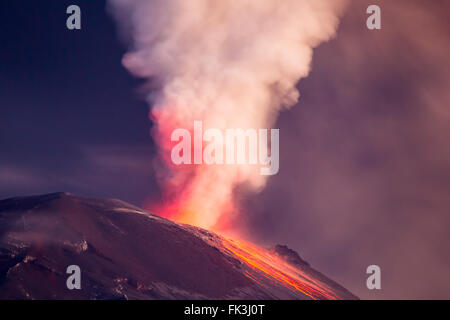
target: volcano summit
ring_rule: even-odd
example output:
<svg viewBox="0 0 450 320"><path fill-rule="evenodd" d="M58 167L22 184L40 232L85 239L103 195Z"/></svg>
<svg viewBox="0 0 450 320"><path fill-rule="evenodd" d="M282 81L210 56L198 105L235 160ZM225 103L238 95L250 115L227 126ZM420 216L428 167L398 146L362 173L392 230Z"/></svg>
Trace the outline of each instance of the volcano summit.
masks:
<svg viewBox="0 0 450 320"><path fill-rule="evenodd" d="M268 251L246 242L229 239L203 229L170 221L119 200L99 200L80 198L64 192L38 196L13 198L0 201L0 299L354 299L358 298L344 288L313 269L294 252L281 245ZM81 290L69 290L65 284L69 275L65 271L69 265L78 265L81 271Z"/></svg>

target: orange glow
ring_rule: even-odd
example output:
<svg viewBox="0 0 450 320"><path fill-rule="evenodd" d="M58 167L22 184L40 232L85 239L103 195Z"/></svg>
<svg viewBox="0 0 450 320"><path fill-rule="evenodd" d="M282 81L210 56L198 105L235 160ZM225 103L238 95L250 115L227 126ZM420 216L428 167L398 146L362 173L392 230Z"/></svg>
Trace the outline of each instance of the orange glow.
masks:
<svg viewBox="0 0 450 320"><path fill-rule="evenodd" d="M164 114L164 119L160 119L161 115L157 111L153 111L153 116L157 118L158 128L156 139L161 148L161 159L170 174L161 176L162 182L165 187L165 202L159 206L150 206L150 211L156 212L161 216L177 222L221 232L227 231L233 219L240 211L234 198L233 193L235 186L247 179L249 173L237 166L222 166L219 171L217 166L209 166L204 164L194 165L174 165L171 160L170 155L175 142L171 142L169 138L173 129L182 127L187 123L169 114ZM300 293L312 299L340 299L328 286L310 276L308 270L294 267L266 250L244 241L230 239L219 237L219 243L214 244L235 258L239 259L246 267L243 274L254 283L264 290L278 287L287 288L292 291L294 297ZM186 129L192 132L192 128L188 127ZM238 222L243 225L243 220Z"/></svg>
<svg viewBox="0 0 450 320"><path fill-rule="evenodd" d="M267 281L274 285L280 285L289 288L293 291L298 291L314 300L321 299L340 300L340 298L334 293L332 289L319 281L314 279L301 269L293 266L266 250L244 241L239 241L227 239L222 242L223 247L246 264L250 269L243 274L263 287L268 287Z"/></svg>
<svg viewBox="0 0 450 320"><path fill-rule="evenodd" d="M224 251L231 256L241 261L246 267L243 274L262 289L269 289L278 287L287 288L293 292L293 297L300 293L312 299L342 300L334 290L314 276L309 266L301 267L294 266L267 250L246 241L240 240L233 235L233 239L221 236L217 236L208 240L213 241L212 245ZM196 226L200 226L201 224L195 212L197 207L194 204L182 206L183 203L188 203L191 199L180 196L177 202L173 202L167 203L158 208L154 207L159 214L176 222ZM215 228L207 228L211 231Z"/></svg>

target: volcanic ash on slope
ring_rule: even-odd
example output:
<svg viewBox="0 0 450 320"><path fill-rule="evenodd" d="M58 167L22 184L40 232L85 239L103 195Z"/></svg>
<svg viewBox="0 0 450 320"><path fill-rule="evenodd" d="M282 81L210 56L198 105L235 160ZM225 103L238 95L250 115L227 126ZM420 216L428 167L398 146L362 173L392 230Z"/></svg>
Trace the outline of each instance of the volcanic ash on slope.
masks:
<svg viewBox="0 0 450 320"><path fill-rule="evenodd" d="M175 223L118 200L99 200L79 198L64 192L48 195L7 199L0 202L0 299L7 299L311 299L352 299L357 298L342 287L311 268L307 264L297 265L277 254L246 242L228 239L200 228ZM68 290L66 286L66 268L70 265L78 265L81 269L81 290Z"/></svg>

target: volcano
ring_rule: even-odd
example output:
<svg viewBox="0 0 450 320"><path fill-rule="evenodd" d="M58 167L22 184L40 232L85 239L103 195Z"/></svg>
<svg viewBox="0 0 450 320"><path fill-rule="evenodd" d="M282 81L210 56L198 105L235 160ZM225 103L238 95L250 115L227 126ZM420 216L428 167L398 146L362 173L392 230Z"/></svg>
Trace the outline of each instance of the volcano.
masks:
<svg viewBox="0 0 450 320"><path fill-rule="evenodd" d="M247 242L228 238L197 227L176 223L119 200L111 199L102 200L82 198L66 193L56 193L47 195L12 198L0 201L0 299L358 299L352 293L314 269L294 251L285 246L279 245L266 249ZM69 290L65 284L69 275L66 271L69 265L78 265L81 270L81 289Z"/></svg>

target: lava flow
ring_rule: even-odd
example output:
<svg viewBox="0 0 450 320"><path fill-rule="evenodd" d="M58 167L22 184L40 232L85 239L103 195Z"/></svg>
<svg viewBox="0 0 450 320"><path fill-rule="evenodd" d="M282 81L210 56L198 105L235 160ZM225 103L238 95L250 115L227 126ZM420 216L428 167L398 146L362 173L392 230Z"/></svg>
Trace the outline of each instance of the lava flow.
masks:
<svg viewBox="0 0 450 320"><path fill-rule="evenodd" d="M301 266L295 266L290 264L272 252L247 241L242 240L238 237L220 236L216 234L222 234L221 228L208 228L203 228L209 235L205 240L210 241L213 246L217 247L233 258L236 258L243 263L244 269L244 275L260 287L271 291L275 288L286 288L292 292L292 296L296 297L300 294L315 300L319 299L334 300L339 300L344 299L336 293L336 288L330 286L328 280L322 281L317 272L306 264ZM200 228L195 220L188 214L190 210L185 209L180 205L176 206L172 204L159 207L159 211L164 213L165 218L171 217L171 220L177 223Z"/></svg>
<svg viewBox="0 0 450 320"><path fill-rule="evenodd" d="M239 260L244 268L244 275L260 287L268 291L272 291L278 288L284 291L287 287L292 294L291 297L306 296L314 300L341 300L344 299L337 294L338 291L344 295L347 293L342 293L340 288L330 285L330 280L311 268L306 264L303 266L294 266L290 264L270 251L257 246L247 241L231 239L227 237L218 236L208 232L208 241L215 247L223 251L228 255Z"/></svg>
<svg viewBox="0 0 450 320"><path fill-rule="evenodd" d="M341 298L334 293L332 289L310 276L304 271L298 267L293 266L266 250L258 247L248 242L228 239L222 242L223 247L235 256L239 258L250 269L244 274L252 280L265 287L269 285L279 285L289 288L295 292L295 290L315 300L317 299L340 300Z"/></svg>

